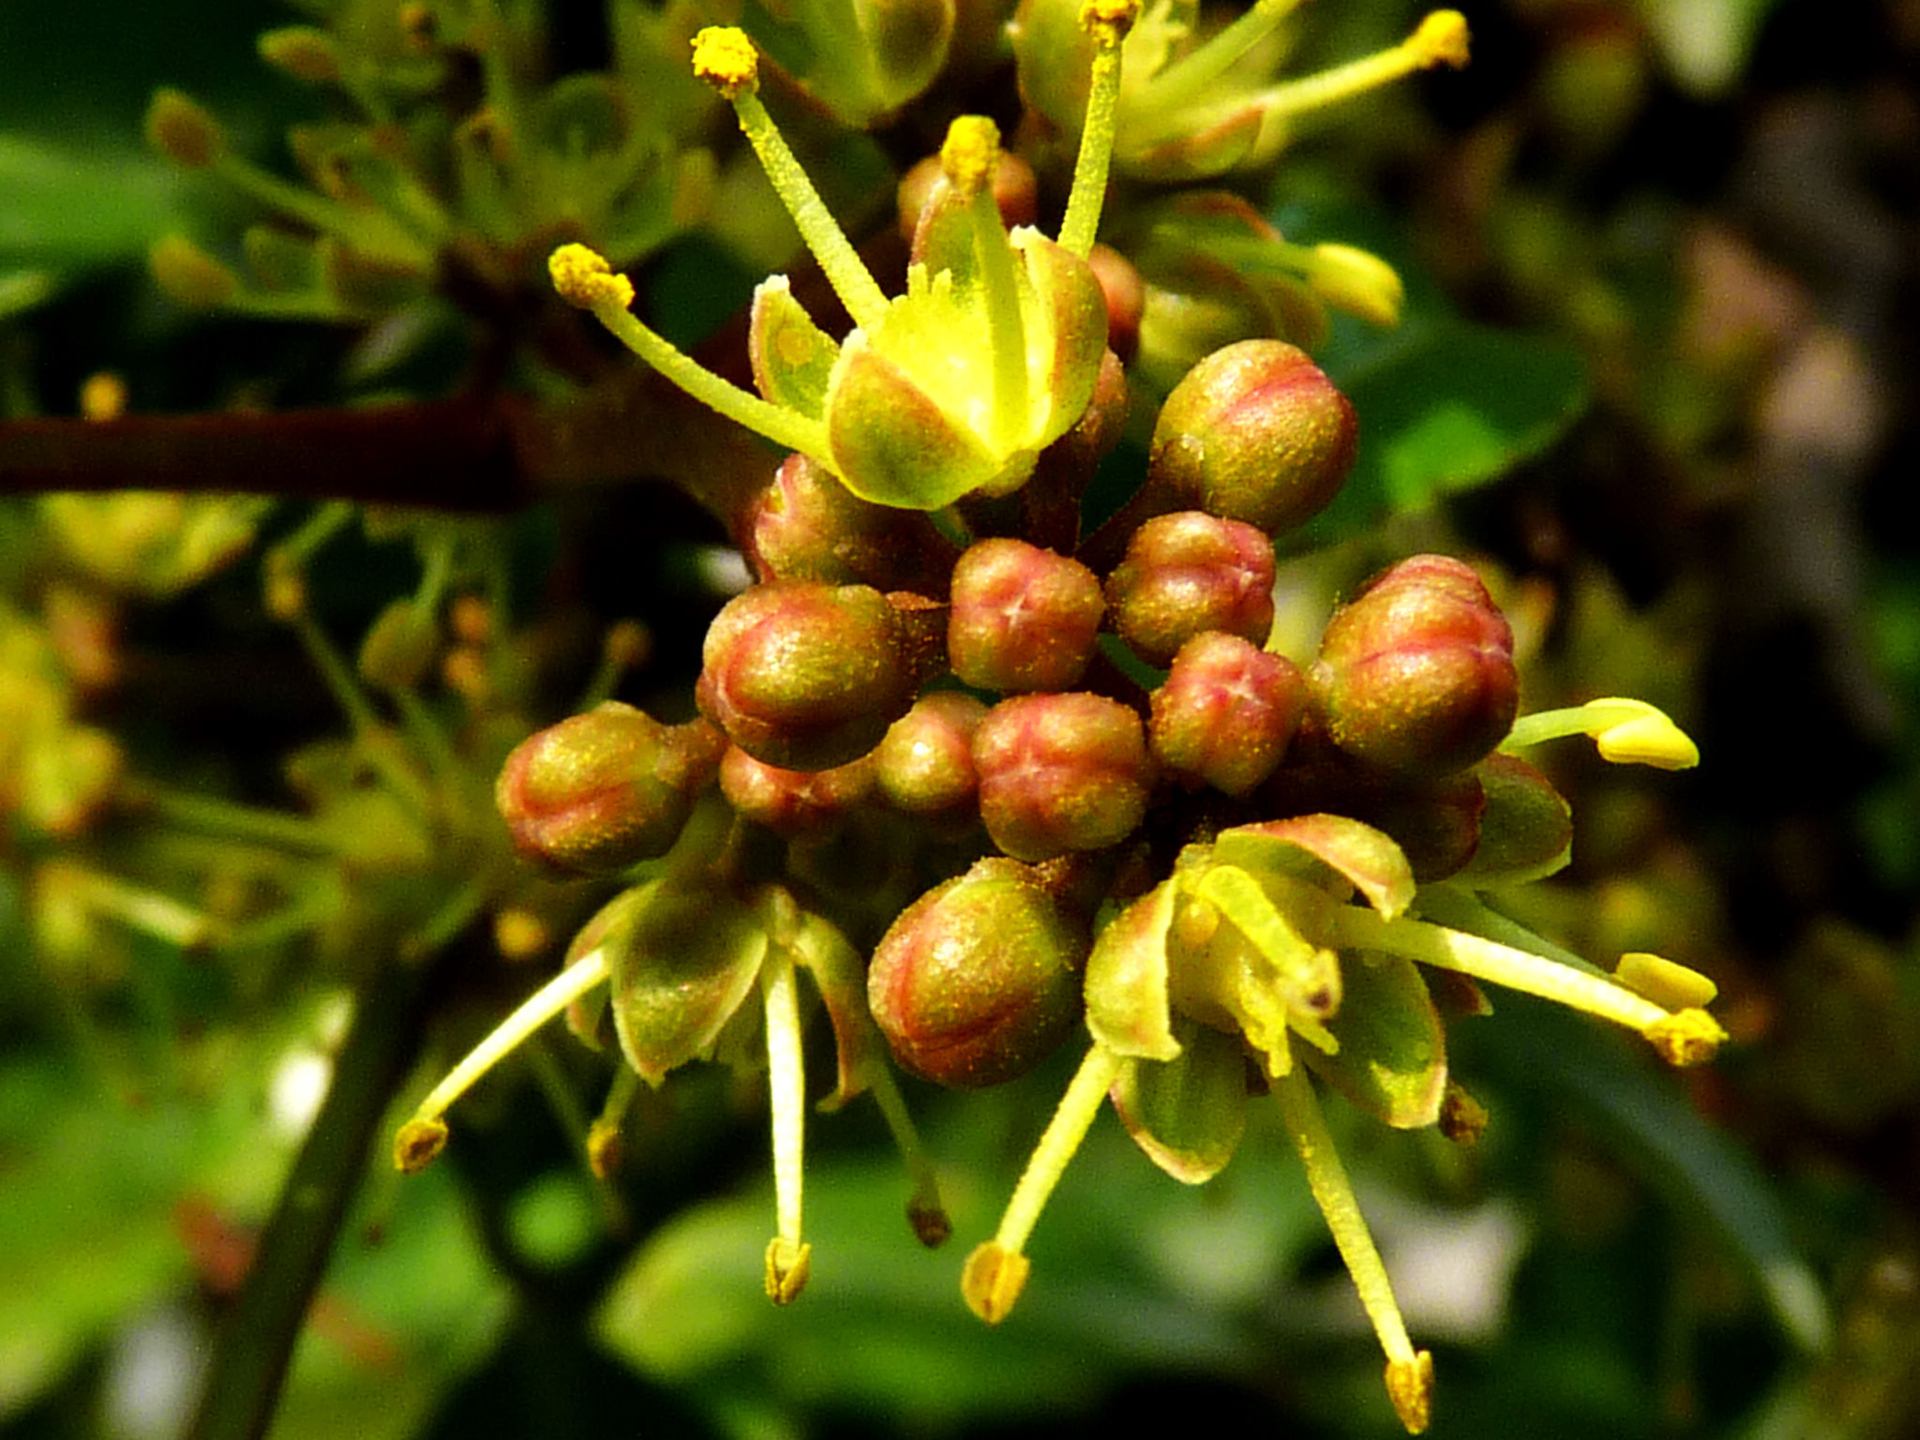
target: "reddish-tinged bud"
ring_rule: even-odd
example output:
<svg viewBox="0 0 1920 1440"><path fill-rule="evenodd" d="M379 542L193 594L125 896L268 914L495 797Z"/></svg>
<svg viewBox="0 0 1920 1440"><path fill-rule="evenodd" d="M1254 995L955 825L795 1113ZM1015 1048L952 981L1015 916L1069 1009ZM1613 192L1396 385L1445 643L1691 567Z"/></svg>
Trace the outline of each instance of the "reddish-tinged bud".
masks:
<svg viewBox="0 0 1920 1440"><path fill-rule="evenodd" d="M1520 883L1552 873L1567 864L1573 831L1570 806L1543 773L1519 757L1497 753L1489 756L1475 771L1484 792L1485 808L1480 821L1478 847L1464 873L1479 883Z"/></svg>
<svg viewBox="0 0 1920 1440"><path fill-rule="evenodd" d="M864 757L847 765L820 771L792 771L764 764L736 746L729 746L720 766L719 777L723 795L738 814L787 838L824 832L839 823L872 792L874 774L871 760Z"/></svg>
<svg viewBox="0 0 1920 1440"><path fill-rule="evenodd" d="M1190 639L1205 632L1224 632L1263 645L1273 624L1273 546L1262 532L1250 525L1196 511L1182 511L1148 520L1131 537L1125 558L1109 577L1104 591L1117 631L1133 650L1150 664L1165 667Z"/></svg>
<svg viewBox="0 0 1920 1440"><path fill-rule="evenodd" d="M1331 502L1353 465L1358 424L1352 405L1303 351L1281 341L1255 338L1224 347L1194 366L1167 397L1153 435L1149 461L1154 481L1168 487L1191 507L1250 524L1273 536L1299 526Z"/></svg>
<svg viewBox="0 0 1920 1440"><path fill-rule="evenodd" d="M973 755L979 777L981 816L996 846L1019 860L1040 861L1073 851L1104 848L1128 837L1143 819L1152 773L1140 716L1120 702L1088 693L1028 695L1004 701L989 712L975 733Z"/></svg>
<svg viewBox="0 0 1920 1440"><path fill-rule="evenodd" d="M631 705L610 701L532 735L509 755L496 782L496 804L521 855L556 869L590 874L612 872L665 853L679 836L699 792L711 781L725 743L705 720L667 727Z"/></svg>
<svg viewBox="0 0 1920 1440"><path fill-rule="evenodd" d="M1307 706L1307 685L1298 668L1283 657L1268 653L1241 637L1208 632L1187 642L1175 657L1166 683L1153 694L1149 738L1153 759L1178 774L1235 796L1246 795L1278 767Z"/></svg>
<svg viewBox="0 0 1920 1440"><path fill-rule="evenodd" d="M875 951L868 979L869 1005L898 1062L910 1072L942 1084L972 1088L997 1084L1024 1074L1056 1048L1081 1014L1080 975L1090 943L1086 927L1067 914L1025 866L991 857L976 863L965 875L933 888L899 915Z"/></svg>
<svg viewBox="0 0 1920 1440"><path fill-rule="evenodd" d="M829 472L805 455L793 454L780 466L771 483L748 503L738 522L739 541L757 577L762 580L808 580L836 584L867 584L884 591L903 587L941 593L958 552L922 512L879 506L857 498Z"/></svg>
<svg viewBox="0 0 1920 1440"><path fill-rule="evenodd" d="M1448 556L1426 555L1409 558L1374 578L1329 620L1312 679L1333 742L1346 753L1375 766L1402 774L1436 776L1465 768L1487 755L1509 731L1517 709L1518 689L1510 628L1472 568Z"/></svg>
<svg viewBox="0 0 1920 1440"><path fill-rule="evenodd" d="M908 709L921 685L938 665L941 607L913 596L885 596L868 586L834 586L813 582L780 582L752 588L725 605L708 630L696 696L702 710L738 746L765 763L791 769L824 769L847 763L873 749L893 721Z"/></svg>
<svg viewBox="0 0 1920 1440"><path fill-rule="evenodd" d="M947 691L924 696L890 728L874 755L878 788L891 804L912 814L947 816L975 807L978 784L972 756L973 737L988 707L963 692Z"/></svg>
<svg viewBox="0 0 1920 1440"><path fill-rule="evenodd" d="M947 631L948 658L955 674L965 683L989 690L1018 692L1061 689L1077 683L1092 657L1104 604L1098 579L1080 562L1016 539L988 539L975 544L962 555L952 574L952 608Z"/></svg>
<svg viewBox="0 0 1920 1440"><path fill-rule="evenodd" d="M1034 224L1038 208L1037 176L1029 163L1013 151L1001 150L991 180L993 198L1006 228ZM898 220L902 239L912 244L925 206L944 175L941 157L936 152L913 164L901 179L897 188Z"/></svg>
<svg viewBox="0 0 1920 1440"><path fill-rule="evenodd" d="M1096 243L1087 258L1105 298L1108 317L1108 345L1123 362L1130 362L1138 351L1141 323L1146 303L1146 284L1140 272L1124 254L1108 245Z"/></svg>

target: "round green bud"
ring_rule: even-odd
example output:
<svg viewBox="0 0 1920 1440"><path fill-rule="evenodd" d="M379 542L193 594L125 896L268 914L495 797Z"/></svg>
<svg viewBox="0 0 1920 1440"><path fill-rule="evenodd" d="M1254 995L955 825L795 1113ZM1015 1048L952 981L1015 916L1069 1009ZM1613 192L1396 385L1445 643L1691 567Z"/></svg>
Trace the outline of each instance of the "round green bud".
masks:
<svg viewBox="0 0 1920 1440"><path fill-rule="evenodd" d="M1357 420L1351 403L1301 349L1277 340L1252 338L1224 347L1197 363L1168 395L1153 433L1149 462L1151 475L1186 505L1225 518L1243 521L1272 536L1293 529L1321 511L1335 497L1352 465L1357 441Z"/></svg>
<svg viewBox="0 0 1920 1440"><path fill-rule="evenodd" d="M1195 511L1182 511L1147 520L1131 537L1123 562L1109 575L1105 589L1115 628L1135 653L1152 665L1165 667L1191 638L1207 632L1220 632L1263 645L1273 624L1274 557L1270 540L1253 526Z"/></svg>
<svg viewBox="0 0 1920 1440"><path fill-rule="evenodd" d="M997 1084L1026 1073L1055 1049L1072 1030L1081 1012L1080 975L1090 943L1086 927L1067 914L1024 865L991 857L976 863L965 875L935 887L899 914L875 951L868 978L869 1005L899 1064L914 1074L945 1085L973 1088Z"/></svg>
<svg viewBox="0 0 1920 1440"><path fill-rule="evenodd" d="M976 808L978 781L972 757L972 739L988 708L976 698L959 691L943 691L921 697L907 714L893 724L874 753L875 775L880 791L892 805L911 814L944 817Z"/></svg>
<svg viewBox="0 0 1920 1440"><path fill-rule="evenodd" d="M1121 842L1137 828L1145 814L1153 774L1140 715L1120 702L1089 693L1021 695L991 709L974 735L973 756L979 779L981 816L994 843L1007 854L1026 861L1046 860L1074 851L1100 849Z"/></svg>
<svg viewBox="0 0 1920 1440"><path fill-rule="evenodd" d="M705 720L669 727L624 702L609 701L530 736L509 754L496 783L495 802L519 853L555 870L586 874L610 873L665 853L679 837L698 794L712 780L726 742Z"/></svg>
<svg viewBox="0 0 1920 1440"><path fill-rule="evenodd" d="M1263 651L1244 638L1215 632L1193 637L1176 654L1167 681L1152 695L1148 742L1154 759L1181 778L1239 796L1249 793L1278 767L1307 707L1306 679L1289 660Z"/></svg>
<svg viewBox="0 0 1920 1440"><path fill-rule="evenodd" d="M1450 557L1423 554L1403 561L1375 577L1330 619L1311 678L1332 741L1349 755L1382 769L1413 776L1439 776L1471 766L1492 751L1511 727L1517 709L1518 685L1510 628L1472 568Z"/></svg>
<svg viewBox="0 0 1920 1440"><path fill-rule="evenodd" d="M952 671L967 684L988 690L1020 692L1061 689L1077 683L1091 659L1105 604L1097 577L1080 562L1017 539L998 538L979 541L963 554L953 570L947 649Z"/></svg>

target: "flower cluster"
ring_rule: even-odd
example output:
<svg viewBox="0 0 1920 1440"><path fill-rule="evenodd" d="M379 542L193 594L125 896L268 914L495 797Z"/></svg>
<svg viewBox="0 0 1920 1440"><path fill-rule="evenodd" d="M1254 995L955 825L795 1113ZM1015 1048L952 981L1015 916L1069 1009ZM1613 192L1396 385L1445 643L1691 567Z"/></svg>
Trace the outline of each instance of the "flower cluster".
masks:
<svg viewBox="0 0 1920 1440"><path fill-rule="evenodd" d="M729 519L756 582L724 606L706 635L695 719L673 727L611 702L532 736L505 763L496 800L520 852L549 868L628 882L573 941L567 966L438 1085L396 1139L401 1168L424 1165L447 1140L446 1108L494 1062L554 1015L626 1062L589 1144L604 1167L635 1086L700 1058L765 1067L771 1104L777 1219L765 1266L769 1296L790 1302L804 1283L801 974L827 1010L840 1063L831 1105L872 1092L906 1155L914 1229L931 1244L948 1233L933 1176L886 1061L949 1087L998 1085L1080 1037L1086 1052L996 1231L964 1264L963 1296L990 1323L1009 1313L1029 1275L1024 1246L1073 1151L1106 1101L1151 1160L1185 1183L1205 1182L1232 1158L1250 1102L1271 1094L1387 1354L1386 1389L1410 1433L1428 1424L1432 1361L1412 1344L1319 1108L1326 1087L1391 1125L1471 1141L1486 1117L1447 1072L1445 1016L1485 1009L1481 982L1551 998L1634 1030L1677 1066L1706 1060L1721 1040L1709 982L1680 964L1638 954L1603 972L1507 920L1486 897L1564 865L1573 834L1569 805L1518 752L1562 735L1591 734L1606 758L1680 769L1698 756L1658 710L1626 699L1521 717L1512 632L1479 576L1457 558L1417 555L1360 586L1329 618L1315 656L1273 650L1275 541L1327 507L1348 475L1359 434L1354 408L1304 351L1272 334L1211 348L1173 384L1152 425L1146 483L1110 521L1082 531L1082 495L1127 422L1128 372L1115 347L1142 319L1139 272L1094 246L1111 164L1217 172L1307 104L1464 53L1464 24L1442 11L1393 53L1289 90L1243 72L1286 5L1267 1L1199 47L1159 4L1138 85L1127 80L1140 39L1134 0L1087 0L1074 35L1088 83L1069 97L1030 74L1028 103L1081 143L1058 236L1029 227L1032 191L984 117L954 120L934 167L906 185L913 253L903 294L889 296L829 214L758 97L760 54L742 30L711 28L693 38L694 70L727 99L854 327L836 342L776 275L753 297L750 393L693 362L632 314L633 284L599 253L567 244L550 261L556 287L673 382L791 453ZM1326 298L1365 304L1391 289L1365 260L1337 252L1307 259ZM1204 104L1219 133L1206 149L1167 150ZM1019 43L1032 47L1059 7L1028 0ZM1188 118L1115 144L1131 113Z"/></svg>

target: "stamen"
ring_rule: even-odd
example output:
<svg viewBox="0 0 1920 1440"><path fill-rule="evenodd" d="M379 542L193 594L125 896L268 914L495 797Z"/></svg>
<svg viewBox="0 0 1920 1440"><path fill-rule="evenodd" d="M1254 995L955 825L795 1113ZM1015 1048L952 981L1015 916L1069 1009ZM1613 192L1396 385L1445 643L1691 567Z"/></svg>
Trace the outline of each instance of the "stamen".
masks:
<svg viewBox="0 0 1920 1440"><path fill-rule="evenodd" d="M1706 1007L1717 997L1717 986L1710 978L1690 968L1660 956L1644 952L1629 952L1621 955L1613 974L1621 984L1674 1011Z"/></svg>
<svg viewBox="0 0 1920 1440"><path fill-rule="evenodd" d="M1457 10L1431 12L1407 39L1387 50L1311 76L1272 87L1262 95L1262 105L1268 116L1285 117L1319 109L1362 94L1418 71L1444 64L1457 69L1467 64L1469 35L1465 19Z"/></svg>
<svg viewBox="0 0 1920 1440"><path fill-rule="evenodd" d="M1300 1156L1314 1200L1322 1212L1387 1359L1386 1388L1400 1418L1409 1434L1423 1433L1430 1419L1432 1377L1430 1355L1413 1347L1384 1266L1328 1130L1321 1109L1303 1069L1271 1082L1284 1124Z"/></svg>
<svg viewBox="0 0 1920 1440"><path fill-rule="evenodd" d="M589 1127L586 1139L586 1152L589 1166L596 1178L606 1181L619 1169L624 1159L623 1124L641 1083L638 1072L622 1063L617 1069L610 1090L599 1114Z"/></svg>
<svg viewBox="0 0 1920 1440"><path fill-rule="evenodd" d="M1122 1058L1095 1044L1083 1060L1024 1170L992 1241L977 1247L966 1263L962 1280L963 1297L977 1315L991 1325L1003 1319L1017 1300L1031 1266L1023 1251L1042 1210L1093 1122L1118 1073Z"/></svg>
<svg viewBox="0 0 1920 1440"><path fill-rule="evenodd" d="M798 450L823 460L828 450L824 425L783 407L776 406L712 373L634 317L627 307L633 298L632 284L623 276L614 274L605 259L584 245L561 245L549 258L549 270L557 290L570 303L588 310L636 355L682 390L727 418L789 450Z"/></svg>
<svg viewBox="0 0 1920 1440"><path fill-rule="evenodd" d="M810 1247L801 1239L804 1135L804 1071L797 989L792 962L785 950L771 947L760 977L765 1014L776 1205L777 1233L766 1251L765 1283L768 1297L781 1306L792 1302L805 1287L810 1267Z"/></svg>
<svg viewBox="0 0 1920 1440"><path fill-rule="evenodd" d="M1502 749L1516 749L1554 739L1581 734L1594 738L1602 758L1614 763L1639 763L1666 770L1690 769L1700 762L1696 744L1660 709L1644 701L1621 697L1606 697L1581 706L1527 715L1516 721Z"/></svg>
<svg viewBox="0 0 1920 1440"><path fill-rule="evenodd" d="M1148 82L1145 104L1155 114L1164 114L1201 96L1228 70L1271 34L1277 25L1301 5L1302 0L1257 0L1256 4L1190 52L1171 63Z"/></svg>
<svg viewBox="0 0 1920 1440"><path fill-rule="evenodd" d="M566 1009L574 1000L608 978L606 952L596 949L567 967L527 999L449 1072L421 1103L396 1136L394 1156L396 1167L410 1174L422 1168L436 1156L445 1143L448 1130L441 1118L452 1104L538 1028Z"/></svg>
<svg viewBox="0 0 1920 1440"><path fill-rule="evenodd" d="M802 237L857 326L871 332L885 315L888 301L783 138L757 95L757 59L750 39L736 27L709 27L702 29L693 40L695 74L715 87L733 106L744 134L754 149L771 184L792 217Z"/></svg>
<svg viewBox="0 0 1920 1440"><path fill-rule="evenodd" d="M1123 42L1139 13L1139 0L1085 0L1080 13L1081 24L1091 33L1095 47L1088 99L1070 197L1058 240L1062 247L1083 260L1089 255L1095 239L1106 191L1115 133L1122 68Z"/></svg>
<svg viewBox="0 0 1920 1440"><path fill-rule="evenodd" d="M1028 428L1027 348L1012 251L990 184L1000 153L998 129L990 118L964 115L952 121L940 155L947 182L968 201L976 262L980 268L986 303L992 361L994 439L1003 446L1015 444Z"/></svg>
<svg viewBox="0 0 1920 1440"><path fill-rule="evenodd" d="M891 1071L877 1056L868 1073L868 1083L914 1185L907 1207L908 1220L918 1240L928 1248L937 1248L951 1236L951 1222L940 1195L937 1178Z"/></svg>

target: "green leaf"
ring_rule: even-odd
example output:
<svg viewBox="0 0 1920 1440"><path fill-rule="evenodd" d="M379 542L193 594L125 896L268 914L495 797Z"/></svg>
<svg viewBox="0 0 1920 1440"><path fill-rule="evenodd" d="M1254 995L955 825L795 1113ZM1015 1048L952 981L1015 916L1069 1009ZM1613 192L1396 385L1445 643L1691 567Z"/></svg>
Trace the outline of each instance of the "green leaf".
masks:
<svg viewBox="0 0 1920 1440"><path fill-rule="evenodd" d="M1213 1178L1232 1159L1245 1130L1246 1060L1240 1041L1209 1028L1183 1024L1179 1030L1183 1053L1169 1062L1129 1061L1122 1068L1110 1095L1117 1114L1141 1150L1166 1173L1185 1184L1200 1185Z"/></svg>
<svg viewBox="0 0 1920 1440"><path fill-rule="evenodd" d="M1395 1128L1416 1129L1436 1122L1448 1074L1444 1035L1425 983L1412 963L1401 957L1363 951L1346 953L1342 968L1344 994L1340 1010L1326 1025L1341 1043L1337 1053L1304 1052L1311 1068L1353 1103Z"/></svg>

